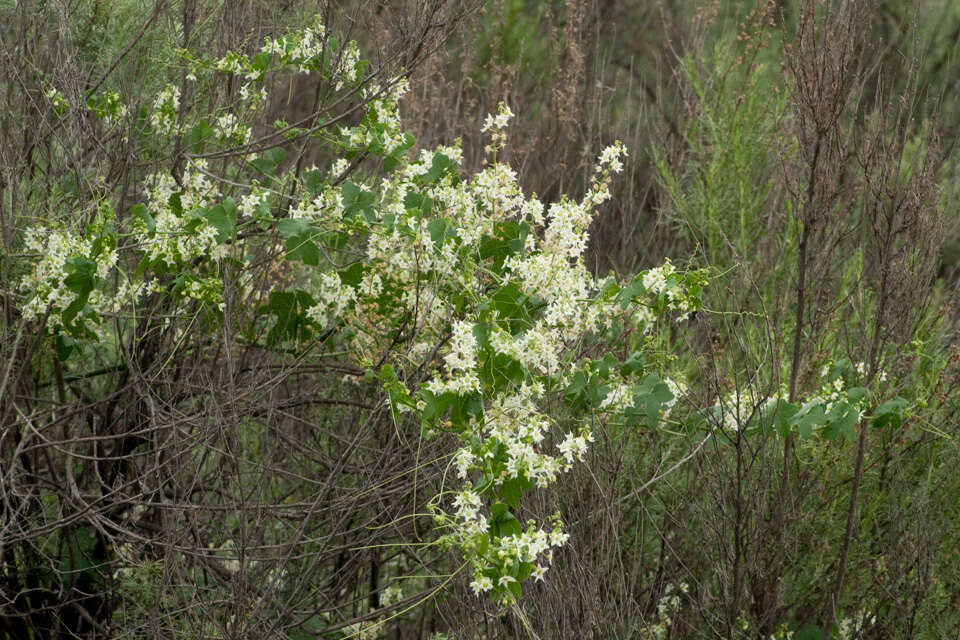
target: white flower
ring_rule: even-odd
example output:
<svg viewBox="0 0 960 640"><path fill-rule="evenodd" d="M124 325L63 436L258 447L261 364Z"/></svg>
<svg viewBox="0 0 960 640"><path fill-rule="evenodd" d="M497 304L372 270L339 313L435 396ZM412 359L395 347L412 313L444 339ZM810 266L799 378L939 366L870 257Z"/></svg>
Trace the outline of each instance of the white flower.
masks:
<svg viewBox="0 0 960 640"><path fill-rule="evenodd" d="M565 533L558 529L556 529L550 533L550 542L551 546L558 547L564 545L569 539L569 535Z"/></svg>
<svg viewBox="0 0 960 640"><path fill-rule="evenodd" d="M633 400L632 395L633 386L630 384L619 382L614 384L600 405L599 409L606 409L612 412L617 412L621 411L632 404Z"/></svg>
<svg viewBox="0 0 960 640"><path fill-rule="evenodd" d="M330 177L335 180L345 173L349 166L349 162L344 158L340 158L334 162L331 166L330 171Z"/></svg>
<svg viewBox="0 0 960 640"><path fill-rule="evenodd" d="M603 167L607 166L615 173L622 171L623 165L620 158L629 156L626 149L620 141L616 141L613 145L606 147L601 154L598 162L597 171L601 171Z"/></svg>
<svg viewBox="0 0 960 640"><path fill-rule="evenodd" d="M475 463L476 458L469 449L460 449L456 456L456 464L458 472L458 477L462 479L466 478L469 468Z"/></svg>
<svg viewBox="0 0 960 640"><path fill-rule="evenodd" d="M644 288L649 292L655 295L660 293L666 286L666 276L670 273L666 266L670 263L666 263L663 267L651 269L644 273L642 280Z"/></svg>
<svg viewBox="0 0 960 640"><path fill-rule="evenodd" d="M453 325L450 346L450 352L443 358L450 372L465 371L475 368L476 358L475 350L477 342L473 333L473 324L465 321L458 321Z"/></svg>
<svg viewBox="0 0 960 640"><path fill-rule="evenodd" d="M471 588L474 592L479 597L480 593L490 591L493 587L492 580L486 576L481 576L472 581L470 585Z"/></svg>
<svg viewBox="0 0 960 640"><path fill-rule="evenodd" d="M317 303L309 308L306 313L309 318L321 326L325 326L335 318L340 317L349 306L356 301L356 293L354 289L343 284L338 273L328 272L320 275L320 284L315 290L315 296Z"/></svg>
<svg viewBox="0 0 960 640"><path fill-rule="evenodd" d="M239 207L240 214L246 217L253 217L254 213L260 205L266 201L267 197L267 193L253 188L250 193L241 197Z"/></svg>
<svg viewBox="0 0 960 640"><path fill-rule="evenodd" d="M468 490L459 492L454 501L454 505L457 509L457 517L465 521L471 521L477 519L481 500L478 494Z"/></svg>
<svg viewBox="0 0 960 640"><path fill-rule="evenodd" d="M402 588L396 585L391 585L382 592L380 596L380 603L381 607L386 607L396 602L400 601L403 597L403 592Z"/></svg>
<svg viewBox="0 0 960 640"><path fill-rule="evenodd" d="M498 106L498 114L495 116L488 113L481 131L486 132L491 130L498 131L506 127L509 121L514 115L508 106L501 101Z"/></svg>
<svg viewBox="0 0 960 640"><path fill-rule="evenodd" d="M580 461L582 461L587 449L586 439L582 436L578 436L570 432L558 448L566 461L568 466L572 464L575 458Z"/></svg>

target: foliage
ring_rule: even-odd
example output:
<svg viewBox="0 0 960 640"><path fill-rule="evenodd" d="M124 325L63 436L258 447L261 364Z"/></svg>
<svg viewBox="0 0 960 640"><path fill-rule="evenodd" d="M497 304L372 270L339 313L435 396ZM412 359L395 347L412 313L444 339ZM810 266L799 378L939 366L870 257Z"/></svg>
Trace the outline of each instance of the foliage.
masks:
<svg viewBox="0 0 960 640"><path fill-rule="evenodd" d="M0 275L4 299L0 370L0 637L342 637L939 638L960 629L955 422L960 361L956 346L956 153L948 142L957 111L946 91L955 76L957 10L949 3L783 1L750 3L525 2L451 3L440 0L329 7L188 1L149 5L120 1L0 4L0 41L7 56L0 133Z"/></svg>

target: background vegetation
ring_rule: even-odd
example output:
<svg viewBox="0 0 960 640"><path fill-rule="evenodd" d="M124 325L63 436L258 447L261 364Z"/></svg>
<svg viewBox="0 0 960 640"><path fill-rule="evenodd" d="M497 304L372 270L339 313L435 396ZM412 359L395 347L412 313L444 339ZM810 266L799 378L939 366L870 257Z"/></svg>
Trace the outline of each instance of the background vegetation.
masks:
<svg viewBox="0 0 960 640"><path fill-rule="evenodd" d="M949 0L711 2L610 0L342 2L86 1L0 2L0 290L0 637L289 638L946 638L960 635L960 454L957 423L960 364L955 297L960 270L958 106L960 7ZM682 323L613 343L623 360L638 349L687 385L668 418L654 429L613 420L598 427L586 460L516 512L520 522L560 511L569 535L545 581L529 582L512 608L473 593L457 553L436 548L426 504L443 482L450 439L422 437L420 419L393 419L381 382L329 335L240 341L222 323L153 291L95 347L47 339L46 315L27 317L21 280L40 256L28 248L27 228L76 229L134 219L149 175L166 173L182 183L191 154L210 151L210 170L223 177L256 152L263 185L280 173L294 178L274 186L285 197L313 166L330 169L339 127L357 125L371 98L357 91L340 100L329 78L294 74L266 79L267 102L245 114L253 142L208 150L186 130L162 143L137 135L167 84L182 88L169 117L181 124L243 101L239 77L218 72L190 81L191 62L256 49L268 38L311 24L318 13L331 33L367 52L370 80L384 83L400 68L410 77L399 111L416 140L410 154L461 140L464 175L484 167L483 119L503 101L517 113L503 155L525 190L548 203L587 192L600 150L619 138L631 153L591 231L587 262L594 274L628 276L663 262L710 273L702 308ZM290 273L266 261L223 272L224 281L252 273L247 298L223 299L228 314L257 308ZM342 176L375 183L384 169L378 159L358 154ZM570 407L557 401L552 417L568 420ZM282 220L290 209L280 197L272 215Z"/></svg>

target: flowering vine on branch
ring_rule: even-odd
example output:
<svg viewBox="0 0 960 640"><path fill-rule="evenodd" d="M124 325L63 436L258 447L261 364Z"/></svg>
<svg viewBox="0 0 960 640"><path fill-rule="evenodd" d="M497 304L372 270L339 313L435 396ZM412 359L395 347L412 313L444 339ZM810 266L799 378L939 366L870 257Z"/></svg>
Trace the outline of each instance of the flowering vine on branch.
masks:
<svg viewBox="0 0 960 640"><path fill-rule="evenodd" d="M591 184L582 198L545 203L520 188L515 171L496 157L506 143L511 110L504 104L486 120L488 163L474 175L463 175L459 142L409 157L414 138L403 129L398 107L407 84L398 76L379 86L372 81L354 43L340 45L319 23L304 32L268 42L252 57L231 53L218 60L192 61L189 82L203 82L206 74L227 73L244 79L241 101L267 100L255 87L269 75L289 71L322 75L337 90L366 99L367 111L355 126L305 134L335 146L341 156L326 169L285 170L282 147L264 150L218 176L203 154L249 143L252 129L238 110L181 114L182 89L170 84L155 98L138 134L162 147L174 134L186 136L192 151L182 175L150 175L143 184L144 202L122 216L105 207L96 223L80 231L35 229L26 234L27 249L39 255L20 283L22 314L29 319L48 314L47 330L64 360L108 339L122 325L105 319L133 317L147 294L167 298L175 313L203 313L210 324L223 323L228 299L253 300L252 263L268 261L275 278L263 301L237 313L236 337L268 346L298 348L319 337L339 340L352 359L382 383L394 419L419 421L425 438L443 433L454 445L442 491L428 499L441 546L457 548L472 570L471 588L506 604L520 598L525 580L545 580L556 550L569 540L559 513L540 522L526 513L524 494L547 488L586 456L596 427L609 420L654 429L667 418L684 387L666 376L634 337L655 331L661 318L682 320L701 307L704 273L678 271L669 263L625 281L595 278L583 260L596 208L609 199L612 177L622 170L627 151L618 141L601 152ZM382 159L379 179L349 177L349 162L361 155ZM105 104L116 113L122 106L114 94ZM549 409L560 400L567 407L561 417ZM611 354L631 350L624 361Z"/></svg>

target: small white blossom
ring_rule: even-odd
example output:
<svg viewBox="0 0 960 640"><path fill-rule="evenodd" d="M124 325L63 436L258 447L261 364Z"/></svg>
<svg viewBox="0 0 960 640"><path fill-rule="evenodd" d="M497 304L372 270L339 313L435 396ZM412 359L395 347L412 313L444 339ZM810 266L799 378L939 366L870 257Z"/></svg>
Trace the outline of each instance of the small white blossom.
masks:
<svg viewBox="0 0 960 640"><path fill-rule="evenodd" d="M490 591L493 587L493 582L488 576L480 576L470 583L470 587L478 597L480 593Z"/></svg>

